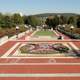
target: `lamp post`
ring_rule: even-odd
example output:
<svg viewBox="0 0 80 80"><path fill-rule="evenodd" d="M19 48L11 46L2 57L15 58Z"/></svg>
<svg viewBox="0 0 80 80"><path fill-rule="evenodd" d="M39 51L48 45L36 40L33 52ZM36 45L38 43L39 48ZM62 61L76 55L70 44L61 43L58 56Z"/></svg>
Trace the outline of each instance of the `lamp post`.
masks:
<svg viewBox="0 0 80 80"><path fill-rule="evenodd" d="M19 26L16 26L16 33L17 37L15 38L18 38Z"/></svg>
<svg viewBox="0 0 80 80"><path fill-rule="evenodd" d="M73 34L73 32L74 26L72 26L70 27L71 31L71 34Z"/></svg>
<svg viewBox="0 0 80 80"><path fill-rule="evenodd" d="M28 26L26 25L23 26L27 29L28 29ZM25 30L25 34L26 36L26 32Z"/></svg>
<svg viewBox="0 0 80 80"><path fill-rule="evenodd" d="M65 25L62 26L65 28Z"/></svg>
<svg viewBox="0 0 80 80"><path fill-rule="evenodd" d="M61 27L60 23L57 27L57 29L58 31Z"/></svg>
<svg viewBox="0 0 80 80"><path fill-rule="evenodd" d="M63 29L65 30L65 25L63 25Z"/></svg>
<svg viewBox="0 0 80 80"><path fill-rule="evenodd" d="M29 32L33 30L30 24L29 27Z"/></svg>
<svg viewBox="0 0 80 80"><path fill-rule="evenodd" d="M26 25L24 25L25 29L27 29L28 29L28 26ZM26 37L27 33L26 30L25 31L25 39L26 41Z"/></svg>

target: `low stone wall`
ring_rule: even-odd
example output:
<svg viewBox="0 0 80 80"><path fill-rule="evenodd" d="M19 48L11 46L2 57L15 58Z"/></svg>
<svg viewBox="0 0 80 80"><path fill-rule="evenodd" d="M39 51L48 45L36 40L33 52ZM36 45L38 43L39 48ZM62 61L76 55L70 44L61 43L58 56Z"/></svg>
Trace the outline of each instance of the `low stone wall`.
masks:
<svg viewBox="0 0 80 80"><path fill-rule="evenodd" d="M16 40L17 35L13 35L15 36L10 37L9 40Z"/></svg>
<svg viewBox="0 0 80 80"><path fill-rule="evenodd" d="M16 39L17 35L15 35L9 38L7 37L9 36L5 36L1 38L0 39L0 46L7 42L7 41L12 40L16 40L17 38ZM20 38L26 34L24 33L29 33L29 29L28 31L24 32L18 34L18 38Z"/></svg>
<svg viewBox="0 0 80 80"><path fill-rule="evenodd" d="M3 36L5 37L0 38L0 46L7 42L8 40L8 36Z"/></svg>
<svg viewBox="0 0 80 80"><path fill-rule="evenodd" d="M23 33L18 34L18 38L20 38L25 35L25 32L21 32Z"/></svg>

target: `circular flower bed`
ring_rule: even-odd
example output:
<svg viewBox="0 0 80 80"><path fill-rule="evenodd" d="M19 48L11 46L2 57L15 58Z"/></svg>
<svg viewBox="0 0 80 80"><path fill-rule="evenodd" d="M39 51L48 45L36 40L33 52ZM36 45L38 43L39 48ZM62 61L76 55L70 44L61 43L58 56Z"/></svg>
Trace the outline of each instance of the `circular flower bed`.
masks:
<svg viewBox="0 0 80 80"><path fill-rule="evenodd" d="M64 44L60 44L56 43L58 44L28 44L24 46L23 45L20 49L21 53L26 53L39 54L51 54L55 53L68 52L69 48L63 45Z"/></svg>

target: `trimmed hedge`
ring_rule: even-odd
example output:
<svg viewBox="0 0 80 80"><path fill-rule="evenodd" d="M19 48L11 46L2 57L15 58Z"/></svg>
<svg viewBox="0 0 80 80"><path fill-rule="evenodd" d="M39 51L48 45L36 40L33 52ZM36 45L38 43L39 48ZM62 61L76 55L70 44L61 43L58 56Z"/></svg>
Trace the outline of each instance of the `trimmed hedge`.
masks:
<svg viewBox="0 0 80 80"><path fill-rule="evenodd" d="M80 39L80 34L68 32L62 28L59 28L58 31L68 36L73 39Z"/></svg>

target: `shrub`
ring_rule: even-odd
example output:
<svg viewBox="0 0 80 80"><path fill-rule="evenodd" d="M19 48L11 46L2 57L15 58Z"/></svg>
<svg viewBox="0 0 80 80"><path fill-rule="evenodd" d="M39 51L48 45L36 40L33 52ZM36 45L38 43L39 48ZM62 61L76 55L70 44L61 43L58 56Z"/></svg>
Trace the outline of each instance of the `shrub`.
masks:
<svg viewBox="0 0 80 80"><path fill-rule="evenodd" d="M24 26L20 26L20 28L19 32L23 32L27 30Z"/></svg>
<svg viewBox="0 0 80 80"><path fill-rule="evenodd" d="M14 28L9 28L11 29L7 28L6 31L6 35L8 35L10 37L16 34L16 29Z"/></svg>
<svg viewBox="0 0 80 80"><path fill-rule="evenodd" d="M53 44L53 48L58 51L62 53L64 52L68 52L69 48L65 46L62 44L56 43L58 44Z"/></svg>
<svg viewBox="0 0 80 80"><path fill-rule="evenodd" d="M1 27L0 30L0 38L6 35L5 29L4 31Z"/></svg>

